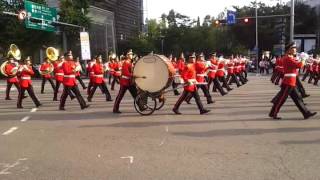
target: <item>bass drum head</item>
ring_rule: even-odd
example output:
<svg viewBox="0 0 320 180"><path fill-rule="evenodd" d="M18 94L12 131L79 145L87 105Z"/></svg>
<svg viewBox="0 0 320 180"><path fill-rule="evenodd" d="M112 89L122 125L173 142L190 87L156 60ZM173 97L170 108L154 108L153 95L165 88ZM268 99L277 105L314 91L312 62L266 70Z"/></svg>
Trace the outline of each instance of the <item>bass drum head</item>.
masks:
<svg viewBox="0 0 320 180"><path fill-rule="evenodd" d="M166 62L166 59L163 59L163 57L156 55L148 55L138 60L134 67L133 74L134 76L141 77L145 76L147 78L135 78L135 82L138 88L139 88L144 91L149 91L147 92L153 93L158 92L166 88L168 82L169 76L168 66Z"/></svg>

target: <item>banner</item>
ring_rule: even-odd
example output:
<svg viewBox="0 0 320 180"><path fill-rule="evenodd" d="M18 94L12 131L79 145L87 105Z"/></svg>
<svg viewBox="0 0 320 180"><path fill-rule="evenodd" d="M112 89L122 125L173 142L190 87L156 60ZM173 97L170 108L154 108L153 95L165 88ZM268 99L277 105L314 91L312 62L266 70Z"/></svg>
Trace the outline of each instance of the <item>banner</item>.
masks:
<svg viewBox="0 0 320 180"><path fill-rule="evenodd" d="M90 60L91 58L90 43L89 36L88 32L80 32L80 36L81 48L81 54L82 60Z"/></svg>

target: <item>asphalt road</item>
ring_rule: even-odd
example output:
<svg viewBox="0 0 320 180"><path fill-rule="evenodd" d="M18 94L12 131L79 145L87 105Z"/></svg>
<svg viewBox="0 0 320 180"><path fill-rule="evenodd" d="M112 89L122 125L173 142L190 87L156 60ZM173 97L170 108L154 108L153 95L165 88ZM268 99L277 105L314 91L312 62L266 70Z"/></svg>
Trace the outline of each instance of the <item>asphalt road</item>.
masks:
<svg viewBox="0 0 320 180"><path fill-rule="evenodd" d="M291 100L286 103L279 115L284 118L280 120L272 120L267 116L271 106L270 101L279 88L271 84L268 77L262 77L250 76L249 84L235 89L224 97L214 93L215 104L205 106L213 111L207 115L199 115L194 101L191 105L183 104L181 108L182 116L174 115L171 110L177 98L170 93L167 96L167 102L163 109L150 116L142 117L134 111L132 98L127 94L121 106L122 115L112 115L112 103L106 102L99 89L89 109L82 111L76 101L68 101L66 105L67 112L58 111L58 102L52 102L52 92L48 83L45 94L40 94L39 81L34 82L37 95L44 106L36 110L29 98L23 102L24 110L16 109L16 92L12 93L13 101L4 101L5 81L0 81L0 180L112 180L122 179L149 180L176 180L180 179L187 180L221 179L240 180L294 180L320 180L320 128L319 115L309 120L303 120L302 116ZM320 112L320 87L304 84L311 97L305 100L311 110ZM113 91L111 96L115 99L117 91Z"/></svg>

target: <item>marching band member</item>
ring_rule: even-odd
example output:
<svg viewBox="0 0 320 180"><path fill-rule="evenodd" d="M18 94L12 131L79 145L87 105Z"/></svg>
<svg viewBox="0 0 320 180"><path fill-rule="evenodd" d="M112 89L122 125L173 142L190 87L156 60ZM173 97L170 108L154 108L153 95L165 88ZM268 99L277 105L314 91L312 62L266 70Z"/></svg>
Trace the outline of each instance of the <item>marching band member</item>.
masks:
<svg viewBox="0 0 320 180"><path fill-rule="evenodd" d="M17 108L21 109L22 107L23 109L22 102L22 101L24 98L25 91L27 91L32 100L36 106L36 107L40 107L42 105L35 95L32 84L31 76L32 76L35 74L33 70L31 65L31 61L30 57L27 57L23 63L19 68L18 72L20 76L21 77L19 82L20 84L20 89L17 104Z"/></svg>
<svg viewBox="0 0 320 180"><path fill-rule="evenodd" d="M196 79L198 83L197 87L202 89L203 92L207 100L207 104L211 104L214 103L211 96L209 92L208 86L205 77L206 79L206 70L207 72L206 62L205 62L203 53L201 53L198 57L195 63L196 77Z"/></svg>
<svg viewBox="0 0 320 180"><path fill-rule="evenodd" d="M248 76L246 65L247 65L247 61L245 57L241 57L240 59L241 73L242 77L244 77L245 82L248 82L247 76Z"/></svg>
<svg viewBox="0 0 320 180"><path fill-rule="evenodd" d="M92 86L93 86L93 82L94 76L93 77L94 71L93 73L92 66L96 63L94 62L96 61L94 57L90 62L89 61L87 65L86 69L87 67L87 71L89 78L89 83L87 89L87 93L89 96Z"/></svg>
<svg viewBox="0 0 320 180"><path fill-rule="evenodd" d="M316 85L317 87L318 83L318 82L320 78L320 63L318 59L319 59L318 56L319 55L315 55L315 61L317 61L316 73L315 78L314 85Z"/></svg>
<svg viewBox="0 0 320 180"><path fill-rule="evenodd" d="M134 99L137 95L137 90L134 84L133 83L133 77L134 79L132 72L133 64L132 66L133 60L133 54L132 50L129 50L126 56L126 58L123 62L122 65L120 81L120 89L118 94L116 98L113 110L113 113L117 113L118 114L122 112L119 109L120 104L127 90L129 90L130 94Z"/></svg>
<svg viewBox="0 0 320 180"><path fill-rule="evenodd" d="M71 51L70 51L65 54L66 61L64 63L63 61L62 67L64 74L63 82L64 88L63 92L60 99L60 103L59 110L65 110L65 103L67 98L69 94L69 92L73 92L75 95L80 105L81 109L85 109L89 107L89 105L87 105L80 92L76 82L76 65L73 59L73 56Z"/></svg>
<svg viewBox="0 0 320 180"><path fill-rule="evenodd" d="M53 64L54 68L54 75L56 80L56 84L55 88L53 101L58 101L58 98L57 100L59 89L61 84L63 84L64 74L64 72L62 68L62 65L65 59L64 56L60 56ZM75 97L75 95L73 95L71 91L68 91L68 93L72 101Z"/></svg>
<svg viewBox="0 0 320 180"><path fill-rule="evenodd" d="M218 65L216 57L216 53L212 53L210 60L210 65L208 70L208 72L209 70L208 75L209 80L208 85L209 90L210 88L211 83L213 83L213 90L211 91L214 91L214 88L218 89L218 90L222 96L227 95L225 94L229 94L228 93L224 91L224 90L219 82L219 81L216 75Z"/></svg>
<svg viewBox="0 0 320 180"><path fill-rule="evenodd" d="M39 69L42 75L41 93L42 94L44 94L44 89L46 81L50 81L48 82L50 83L53 90L54 92L55 88L55 85L52 79L51 72L52 70L53 72L53 66L50 62L48 57L47 57L43 60L45 61L41 64Z"/></svg>
<svg viewBox="0 0 320 180"><path fill-rule="evenodd" d="M84 90L87 88L85 84L81 78L82 67L80 63L79 57L77 57L75 61L76 67L76 78Z"/></svg>
<svg viewBox="0 0 320 180"><path fill-rule="evenodd" d="M195 100L199 110L200 110L200 114L205 114L209 112L210 112L210 110L204 109L202 102L201 102L199 94L198 94L196 85L197 83L196 76L196 72L194 63L195 58L193 58L192 55L189 59L188 63L185 67L181 74L182 77L187 84L184 86L184 90L182 94L176 103L173 109L173 112L176 114L180 115L181 113L179 110L179 108L183 101L184 101L191 95Z"/></svg>
<svg viewBox="0 0 320 180"><path fill-rule="evenodd" d="M316 112L311 112L307 109L298 93L298 90L296 86L297 77L298 73L297 69L302 67L304 65L304 61L300 62L299 62L295 59L296 51L296 47L295 43L291 42L286 47L286 54L284 58L283 59L283 64L284 76L278 98L276 99L270 112L268 115L274 119L281 119L278 115L280 109L285 102L289 95L292 99L303 115L305 119L307 119L317 114Z"/></svg>
<svg viewBox="0 0 320 180"><path fill-rule="evenodd" d="M106 101L112 101L111 96L105 82L104 78L104 74L105 70L102 60L102 56L100 55L96 57L96 62L92 67L93 77L93 85L91 89L90 93L88 97L88 101L91 102L92 100L92 98L98 86L100 88L101 92L105 94L106 98Z"/></svg>
<svg viewBox="0 0 320 180"><path fill-rule="evenodd" d="M236 76L237 76L239 80L242 84L242 85L246 84L246 82L243 76L242 75L242 67L240 63L239 59L235 59L235 65L234 69L235 67L234 72Z"/></svg>
<svg viewBox="0 0 320 180"><path fill-rule="evenodd" d="M216 75L221 83L223 83L223 86L221 86L225 88L229 91L233 90L231 89L233 88L230 88L226 80L225 75L225 70L224 65L225 67L224 61L222 57L220 57L218 61L218 67Z"/></svg>
<svg viewBox="0 0 320 180"><path fill-rule="evenodd" d="M4 69L5 73L8 77L7 78L6 97L5 100L12 100L10 96L10 91L13 84L19 92L20 91L20 87L18 78L17 77L17 73L19 66L19 64L17 63L12 55L11 54L8 58L8 62L5 66Z"/></svg>
<svg viewBox="0 0 320 180"><path fill-rule="evenodd" d="M233 83L231 82L235 82L237 86L238 87L242 86L241 85L239 81L239 80L236 75L237 69L236 65L235 67L235 63L234 59L231 58L228 62L227 65L227 73L228 71L227 81L229 85Z"/></svg>
<svg viewBox="0 0 320 180"><path fill-rule="evenodd" d="M113 79L111 85L111 90L114 90L115 84L118 83L119 83L121 75L121 71L122 67L121 66L121 61L120 63L116 56L116 54L113 54L111 57L111 58L113 62L112 69L113 67Z"/></svg>
<svg viewBox="0 0 320 180"><path fill-rule="evenodd" d="M276 77L274 83L275 81L275 85L279 85L280 80L282 80L284 76L283 61L283 57L282 57L278 59L277 58L276 65L277 69L278 67L277 73L278 71L278 76Z"/></svg>
<svg viewBox="0 0 320 180"><path fill-rule="evenodd" d="M169 57L169 59L175 69L175 79L179 79L180 81L181 76L179 72L179 70L176 58L171 54ZM172 83L172 87L174 90L174 95L176 96L180 95L180 94L177 88L179 84L177 82L173 81Z"/></svg>

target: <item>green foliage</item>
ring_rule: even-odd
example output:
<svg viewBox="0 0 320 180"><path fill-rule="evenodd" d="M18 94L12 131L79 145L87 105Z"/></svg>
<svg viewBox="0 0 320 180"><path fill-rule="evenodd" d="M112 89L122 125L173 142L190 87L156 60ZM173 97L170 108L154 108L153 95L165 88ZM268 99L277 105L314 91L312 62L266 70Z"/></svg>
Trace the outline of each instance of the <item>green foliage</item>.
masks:
<svg viewBox="0 0 320 180"><path fill-rule="evenodd" d="M189 17L176 12L174 10L170 10L168 14L162 14L160 23L155 20L148 20L148 34L139 41L136 39L130 43L134 46L134 42L138 43L140 48L150 51L152 50L161 54L161 39L164 38L164 53L179 55L181 51L188 52L203 52L207 54L214 51L228 55L235 54L246 54L251 49L255 48L255 19L249 19L249 23L245 23L240 20L234 25L230 26L222 25L217 26L213 23L216 18L206 15L201 26L199 18L195 21L191 20ZM259 30L259 46L260 50L272 50L274 44L279 43L279 36L275 27L281 19L279 18L261 18L258 20ZM317 16L314 9L307 5L299 3L296 4L295 33L315 33ZM269 6L263 3L257 3L259 16L286 14L290 14L290 7L281 5ZM236 11L237 17L254 17L256 4L253 2L247 6L241 7L233 7ZM225 19L225 13L223 12L219 14L217 19ZM286 22L287 32L287 36L289 36L289 17ZM145 47L141 45L149 46L151 47Z"/></svg>
<svg viewBox="0 0 320 180"><path fill-rule="evenodd" d="M33 54L35 49L41 49L42 45L46 45L55 42L54 33L47 32L34 30L30 29L26 29L24 26L24 22L19 22L17 18L12 16L2 15L0 17L0 49L2 50L2 54L5 55L10 44L14 43L18 45L22 52L22 55L25 57ZM15 3L11 4L1 1L0 5L0 9L11 12L17 12L22 9L24 5L23 5L22 1L16 1ZM33 2L45 4L45 0L33 0Z"/></svg>

